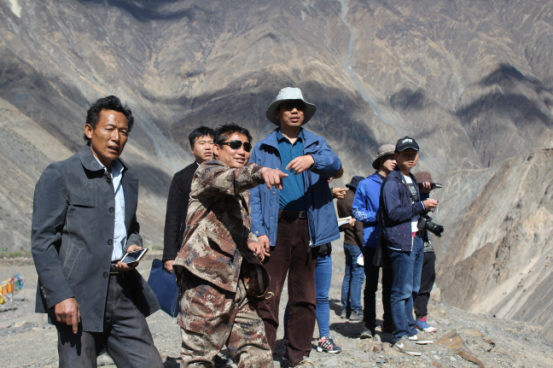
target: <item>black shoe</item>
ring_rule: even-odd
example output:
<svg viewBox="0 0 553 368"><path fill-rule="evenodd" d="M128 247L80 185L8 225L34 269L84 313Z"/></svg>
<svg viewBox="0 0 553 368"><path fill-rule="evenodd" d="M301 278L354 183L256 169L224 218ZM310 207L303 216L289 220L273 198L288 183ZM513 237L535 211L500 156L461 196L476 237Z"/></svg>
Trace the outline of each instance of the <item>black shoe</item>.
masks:
<svg viewBox="0 0 553 368"><path fill-rule="evenodd" d="M363 315L363 310L360 310L356 311L352 311L352 312L349 318L349 321L353 321L357 322L359 321L363 321L364 316Z"/></svg>
<svg viewBox="0 0 553 368"><path fill-rule="evenodd" d="M374 330L368 329L362 332L360 336L360 339L372 339L374 335Z"/></svg>

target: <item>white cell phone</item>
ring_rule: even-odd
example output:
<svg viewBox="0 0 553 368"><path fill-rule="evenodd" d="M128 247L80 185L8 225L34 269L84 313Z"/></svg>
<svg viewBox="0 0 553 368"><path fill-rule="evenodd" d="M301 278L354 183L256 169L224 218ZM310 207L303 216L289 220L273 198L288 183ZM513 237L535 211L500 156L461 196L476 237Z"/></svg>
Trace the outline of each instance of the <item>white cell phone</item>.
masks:
<svg viewBox="0 0 553 368"><path fill-rule="evenodd" d="M147 253L148 249L149 248L144 248L142 249L127 253L125 255L120 261L128 265L139 262L143 256Z"/></svg>

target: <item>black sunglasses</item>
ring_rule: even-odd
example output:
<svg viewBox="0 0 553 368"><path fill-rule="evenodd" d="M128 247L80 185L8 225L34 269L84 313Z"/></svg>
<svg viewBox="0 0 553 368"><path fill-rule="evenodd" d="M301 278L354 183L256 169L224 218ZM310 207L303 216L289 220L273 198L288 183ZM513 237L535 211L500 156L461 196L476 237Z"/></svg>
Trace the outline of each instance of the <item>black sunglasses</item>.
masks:
<svg viewBox="0 0 553 368"><path fill-rule="evenodd" d="M285 110L288 111L292 110L295 108L300 111L304 111L306 108L306 106L304 102L300 100L293 100L284 102L279 106L281 107Z"/></svg>
<svg viewBox="0 0 553 368"><path fill-rule="evenodd" d="M221 143L221 147L223 145L229 145L230 148L234 150L239 149L243 146L245 151L248 152L250 152L252 148L251 144L248 142L243 142L239 140L232 140L232 141Z"/></svg>

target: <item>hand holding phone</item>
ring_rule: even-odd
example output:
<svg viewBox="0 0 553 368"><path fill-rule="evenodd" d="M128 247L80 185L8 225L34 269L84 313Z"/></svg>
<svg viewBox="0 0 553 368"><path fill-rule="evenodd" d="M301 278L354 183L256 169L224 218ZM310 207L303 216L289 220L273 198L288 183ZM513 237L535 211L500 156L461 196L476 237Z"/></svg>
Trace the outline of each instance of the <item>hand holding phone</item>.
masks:
<svg viewBox="0 0 553 368"><path fill-rule="evenodd" d="M138 264L140 260L147 252L148 248L143 249L137 245L133 244L134 245L129 246L125 255L115 266L118 271L123 272L129 271L135 268ZM127 258L128 254L130 256Z"/></svg>
<svg viewBox="0 0 553 368"><path fill-rule="evenodd" d="M121 260L121 262L127 264L127 265L131 265L139 262L143 256L147 253L148 249L149 248L142 248L144 249L139 249L125 254L124 256Z"/></svg>

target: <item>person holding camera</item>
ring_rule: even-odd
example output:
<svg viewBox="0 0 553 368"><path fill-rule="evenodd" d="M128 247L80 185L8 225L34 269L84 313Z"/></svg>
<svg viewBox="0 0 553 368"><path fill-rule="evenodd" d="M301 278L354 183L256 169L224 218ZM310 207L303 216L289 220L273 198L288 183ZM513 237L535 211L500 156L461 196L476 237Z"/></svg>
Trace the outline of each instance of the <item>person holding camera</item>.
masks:
<svg viewBox="0 0 553 368"><path fill-rule="evenodd" d="M391 263L393 276L391 298L391 308L395 329L392 335L392 340L395 349L409 355L422 355L414 343L421 344L432 343L433 339L427 336L425 332L418 332L413 315L413 299L419 291L423 257L423 244L418 227L419 217L439 204L435 199L427 199L421 202L415 178L411 171L418 162L419 154L419 146L414 138L407 136L398 140L395 149L396 167L387 175L382 184L380 200L379 224L382 229L387 252Z"/></svg>
<svg viewBox="0 0 553 368"><path fill-rule="evenodd" d="M427 308L433 286L436 278L435 265L436 257L432 243L430 241L430 235L428 231L424 231L422 238L424 243L424 253L422 270L421 274L420 289L414 300L414 306L416 318L416 325L419 330L426 332L437 332L437 329L427 323ZM425 200L429 198L429 194L433 189L441 187L432 182L431 173L422 171L414 174L420 191L421 199Z"/></svg>

